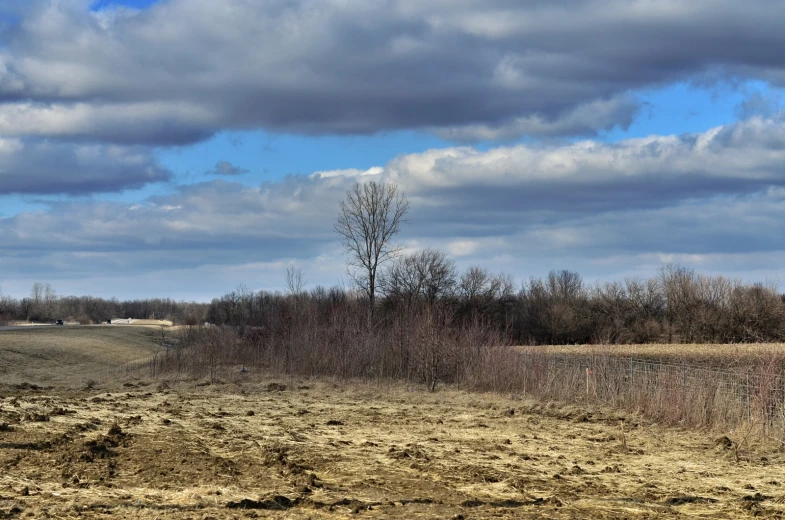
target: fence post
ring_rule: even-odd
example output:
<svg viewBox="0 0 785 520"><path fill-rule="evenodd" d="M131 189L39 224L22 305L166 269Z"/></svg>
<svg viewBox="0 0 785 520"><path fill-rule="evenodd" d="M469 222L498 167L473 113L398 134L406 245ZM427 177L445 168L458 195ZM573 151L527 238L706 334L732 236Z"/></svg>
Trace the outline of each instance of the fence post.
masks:
<svg viewBox="0 0 785 520"><path fill-rule="evenodd" d="M746 389L747 411L747 421L750 422L751 420L751 406L750 385L750 381L749 368L747 368L746 373Z"/></svg>

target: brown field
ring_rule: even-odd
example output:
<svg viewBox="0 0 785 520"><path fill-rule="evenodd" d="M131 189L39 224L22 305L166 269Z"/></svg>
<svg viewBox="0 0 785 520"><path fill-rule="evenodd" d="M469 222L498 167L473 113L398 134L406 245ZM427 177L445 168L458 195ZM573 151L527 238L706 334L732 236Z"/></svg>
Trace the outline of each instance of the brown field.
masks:
<svg viewBox="0 0 785 520"><path fill-rule="evenodd" d="M758 358L785 357L785 343L759 343L757 344L654 344L632 345L559 345L536 347L517 347L521 349L540 349L545 352L558 354L579 355L606 355L629 356L643 359L672 360L690 362L707 362L725 364L732 364L736 362L745 362Z"/></svg>
<svg viewBox="0 0 785 520"><path fill-rule="evenodd" d="M259 518L602 518L708 518L785 517L785 455L779 446L750 446L744 432L706 432L666 428L636 416L605 409L539 403L510 395L472 394L450 388L433 393L402 385L279 378L253 373L240 374L231 383L167 382L141 377L125 379L105 378L95 389L80 389L85 374L107 369L151 346L153 338L133 335L147 329L96 327L80 336L63 336L57 347L47 350L43 337L20 336L16 350L35 349L36 355L8 357L10 337L0 334L0 362L5 370L0 392L0 518L174 518L178 519ZM7 381L7 372L42 376L26 366L32 359L62 373L44 388Z"/></svg>
<svg viewBox="0 0 785 520"><path fill-rule="evenodd" d="M59 327L33 327L23 330L0 331L0 382L8 384L32 383L42 386L84 386L87 381L111 378L119 367L127 363L147 359L160 348L156 342L161 336L161 332L153 327L122 327L106 326L82 327L63 326Z"/></svg>

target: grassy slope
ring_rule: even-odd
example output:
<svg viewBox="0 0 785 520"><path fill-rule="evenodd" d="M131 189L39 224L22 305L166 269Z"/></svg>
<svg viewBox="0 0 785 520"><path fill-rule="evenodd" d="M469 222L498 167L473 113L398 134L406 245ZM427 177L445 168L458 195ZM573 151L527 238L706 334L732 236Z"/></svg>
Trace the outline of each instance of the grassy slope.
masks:
<svg viewBox="0 0 785 520"><path fill-rule="evenodd" d="M9 385L27 382L40 385L81 386L89 379L102 379L111 375L111 371L129 362L146 359L158 348L155 341L160 335L160 331L154 328L142 327L107 327L52 327L0 332L0 379Z"/></svg>

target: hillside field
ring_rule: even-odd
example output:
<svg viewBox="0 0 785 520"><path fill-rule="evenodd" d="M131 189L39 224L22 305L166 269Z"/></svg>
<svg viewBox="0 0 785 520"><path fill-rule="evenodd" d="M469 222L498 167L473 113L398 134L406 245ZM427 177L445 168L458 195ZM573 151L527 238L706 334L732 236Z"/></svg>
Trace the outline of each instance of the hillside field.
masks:
<svg viewBox="0 0 785 520"><path fill-rule="evenodd" d="M161 327L135 326L90 326L30 327L23 330L12 330L0 331L0 382L10 384L30 383L40 386L63 386L72 387L85 386L86 382L114 377L116 370L125 364L147 359L160 348L158 341L161 337Z"/></svg>
<svg viewBox="0 0 785 520"><path fill-rule="evenodd" d="M225 384L118 376L113 371L155 349L155 329L109 326L44 332L0 333L0 361L4 370L0 384L0 518L164 518L187 519L230 518L533 518L736 518L785 516L785 455L779 446L750 446L743 432L704 432L662 427L640 417L606 409L540 403L515 395L473 394L450 388L431 393L418 386L288 378L248 372ZM84 389L84 378L110 374Z"/></svg>

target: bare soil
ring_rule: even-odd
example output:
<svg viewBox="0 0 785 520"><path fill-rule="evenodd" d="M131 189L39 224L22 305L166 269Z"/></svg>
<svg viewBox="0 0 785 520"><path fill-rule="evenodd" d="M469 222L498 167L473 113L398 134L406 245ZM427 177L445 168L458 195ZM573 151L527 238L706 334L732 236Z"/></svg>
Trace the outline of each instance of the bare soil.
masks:
<svg viewBox="0 0 785 520"><path fill-rule="evenodd" d="M155 329L107 326L20 337L0 335L0 362L6 371L0 380L0 518L73 518L184 519L253 518L322 519L345 518L613 518L785 518L785 454L781 446L751 446L745 431L705 432L666 428L636 416L605 409L540 403L511 395L473 394L453 389L430 393L417 386L294 379L238 371L232 383L183 382L117 377L117 368L155 348ZM102 372L107 375L89 389L81 383L84 377Z"/></svg>
<svg viewBox="0 0 785 520"><path fill-rule="evenodd" d="M470 394L451 390L431 393L399 386L333 385L323 381L294 381L240 382L210 385L137 381L95 391L47 391L23 385L0 390L0 518L343 518L353 513L366 518L736 518L785 515L785 475L783 453L741 446L742 433L721 437L666 428L608 411L542 405L508 396Z"/></svg>

